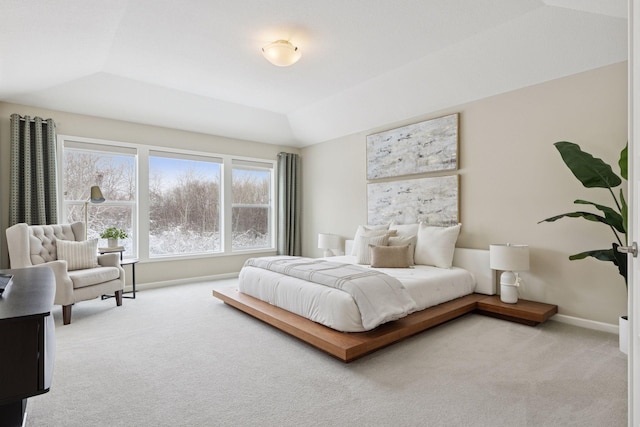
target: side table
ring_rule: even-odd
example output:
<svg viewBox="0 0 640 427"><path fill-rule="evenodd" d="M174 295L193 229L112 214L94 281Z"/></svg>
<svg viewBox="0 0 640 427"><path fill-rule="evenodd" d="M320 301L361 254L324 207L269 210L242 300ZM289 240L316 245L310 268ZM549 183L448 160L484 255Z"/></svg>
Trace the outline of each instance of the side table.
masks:
<svg viewBox="0 0 640 427"><path fill-rule="evenodd" d="M127 292L123 294L123 298L135 299L136 297L135 265L140 261L135 258L131 258L123 259L124 246L117 246L119 247L107 248L98 248L98 253L101 254L110 253L114 253L118 252L120 255L120 265L123 266L130 265L132 274L132 292ZM103 295L102 299L113 297L112 295ZM133 294L131 296L125 295L129 293Z"/></svg>
<svg viewBox="0 0 640 427"><path fill-rule="evenodd" d="M125 294L130 293L128 292L124 293L123 296L123 298L127 298L134 299L136 298L136 288L135 269L136 263L140 262L139 261L139 260L135 258L129 258L120 261L120 265L124 267L124 266L129 265L131 266L132 278L132 289L131 296L128 296L124 295Z"/></svg>
<svg viewBox="0 0 640 427"><path fill-rule="evenodd" d="M505 303L501 302L499 294L493 296L489 296L477 302L477 311L483 314L532 326L534 326L545 321L558 312L557 305L543 303L519 299L517 303L513 304Z"/></svg>
<svg viewBox="0 0 640 427"><path fill-rule="evenodd" d="M98 248L98 252L99 254L112 253L119 253L120 255L120 259L122 262L123 258L123 253L126 249L122 246L119 246L115 247L100 247Z"/></svg>

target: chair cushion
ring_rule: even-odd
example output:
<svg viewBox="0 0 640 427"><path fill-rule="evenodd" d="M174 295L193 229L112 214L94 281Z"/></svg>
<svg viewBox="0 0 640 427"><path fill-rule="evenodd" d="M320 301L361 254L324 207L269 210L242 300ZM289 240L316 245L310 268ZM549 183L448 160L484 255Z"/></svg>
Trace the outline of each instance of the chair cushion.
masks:
<svg viewBox="0 0 640 427"><path fill-rule="evenodd" d="M98 239L93 239L79 242L74 241L60 240L56 241L58 259L67 261L67 267L68 271L93 268L98 267L97 254L97 249Z"/></svg>
<svg viewBox="0 0 640 427"><path fill-rule="evenodd" d="M118 279L120 276L120 270L116 267L99 267L95 268L70 271L69 276L72 280L74 289L90 286Z"/></svg>
<svg viewBox="0 0 640 427"><path fill-rule="evenodd" d="M74 241L76 240L71 224L58 224L56 225L45 225L29 226L29 251L32 264L37 265L57 260L56 240Z"/></svg>

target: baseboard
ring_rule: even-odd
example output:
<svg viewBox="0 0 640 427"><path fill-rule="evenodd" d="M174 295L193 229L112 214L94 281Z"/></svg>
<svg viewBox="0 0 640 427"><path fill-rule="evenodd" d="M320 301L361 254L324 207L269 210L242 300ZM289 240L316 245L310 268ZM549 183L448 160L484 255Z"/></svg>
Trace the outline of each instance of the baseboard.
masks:
<svg viewBox="0 0 640 427"><path fill-rule="evenodd" d="M619 327L620 326L581 318L560 314L555 314L550 320L558 321L558 322L586 328L589 329L607 332L615 334L619 334Z"/></svg>
<svg viewBox="0 0 640 427"><path fill-rule="evenodd" d="M214 275L171 280L166 281L145 283L136 285L136 290L139 291L147 289L161 288L163 287L187 284L201 282L238 278L239 272L234 273L229 273ZM611 324L565 315L556 314L550 320L594 330L602 331L615 334L619 334L619 326ZM125 292L131 292L133 288L129 285L125 287Z"/></svg>
<svg viewBox="0 0 640 427"><path fill-rule="evenodd" d="M160 288L170 286L181 285L200 282L212 281L237 278L240 273L236 272L234 273L227 273L215 275L196 277L155 282L136 284L136 292L148 289ZM125 288L125 292L129 292L133 290L131 285L127 285Z"/></svg>

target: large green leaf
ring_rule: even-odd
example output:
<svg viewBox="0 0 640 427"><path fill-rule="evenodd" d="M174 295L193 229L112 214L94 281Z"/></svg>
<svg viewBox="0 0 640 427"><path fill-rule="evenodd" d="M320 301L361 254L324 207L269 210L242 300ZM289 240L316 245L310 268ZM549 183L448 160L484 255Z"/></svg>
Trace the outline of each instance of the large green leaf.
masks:
<svg viewBox="0 0 640 427"><path fill-rule="evenodd" d="M538 223L545 222L553 222L559 219L566 217L576 218L581 217L587 220L595 222L599 222L608 225L610 225L607 218L590 212L579 211L575 212L566 213L562 214L551 217L538 222Z"/></svg>
<svg viewBox="0 0 640 427"><path fill-rule="evenodd" d="M618 245L614 243L612 246L613 248L613 252L615 259L615 263L618 268L619 274L622 275L625 281L625 284L627 284L628 262L628 256L626 253L622 253L618 251Z"/></svg>
<svg viewBox="0 0 640 427"><path fill-rule="evenodd" d="M601 261L611 262L617 266L620 275L622 275L626 285L627 277L627 255L617 252L618 245L614 243L610 249L605 249L591 250L576 254L569 257L570 260L577 260L584 259L588 257L592 257Z"/></svg>
<svg viewBox="0 0 640 427"><path fill-rule="evenodd" d="M565 141L561 141L554 144L560 153L565 163L580 182L587 188L611 188L619 186L622 181L620 177L614 173L611 167L602 160L594 157L590 154L583 151L577 144Z"/></svg>
<svg viewBox="0 0 640 427"><path fill-rule="evenodd" d="M620 168L621 176L626 180L628 180L628 142L627 144L621 152L620 154L620 158L618 163Z"/></svg>
<svg viewBox="0 0 640 427"><path fill-rule="evenodd" d="M608 249L590 250L578 254L572 255L568 258L571 260L576 260L583 259L589 257L593 257L599 260L604 261L608 261L612 262L617 265L615 255L613 249Z"/></svg>
<svg viewBox="0 0 640 427"><path fill-rule="evenodd" d="M579 204L584 204L591 205L595 207L599 210L603 212L605 216L605 223L615 228L619 232L625 234L624 219L622 215L613 209L606 206L601 205L591 202L583 200L575 200L574 203Z"/></svg>

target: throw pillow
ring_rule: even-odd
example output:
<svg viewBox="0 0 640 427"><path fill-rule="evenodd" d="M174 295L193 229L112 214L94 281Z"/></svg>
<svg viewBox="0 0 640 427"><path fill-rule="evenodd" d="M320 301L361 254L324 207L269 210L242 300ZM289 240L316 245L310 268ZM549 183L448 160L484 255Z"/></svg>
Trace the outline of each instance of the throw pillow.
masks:
<svg viewBox="0 0 640 427"><path fill-rule="evenodd" d="M67 261L67 267L68 271L78 270L83 269L94 268L98 266L97 257L97 251L98 239L91 239L93 240L80 241L56 240L57 255L57 259Z"/></svg>
<svg viewBox="0 0 640 427"><path fill-rule="evenodd" d="M362 236L359 240L359 245L357 249L357 264L370 264L370 256L369 245L387 246L389 236L386 234L382 235L374 236Z"/></svg>
<svg viewBox="0 0 640 427"><path fill-rule="evenodd" d="M397 230L397 236L416 236L418 232L419 227L419 223L407 224L399 224L392 222L389 228L391 230Z"/></svg>
<svg viewBox="0 0 640 427"><path fill-rule="evenodd" d="M357 256L357 249L359 246L359 239L362 234L363 233L371 231L387 231L389 228L389 224L384 225L361 225L358 227L354 237L354 242L352 248L352 253L349 255Z"/></svg>
<svg viewBox="0 0 640 427"><path fill-rule="evenodd" d="M427 265L443 268L451 268L457 239L461 228L461 224L449 227L443 227L431 226L421 223L419 228L414 258L416 264Z"/></svg>
<svg viewBox="0 0 640 427"><path fill-rule="evenodd" d="M378 268L409 268L410 266L409 262L408 262L410 247L409 245L399 246L378 246L370 245L371 267Z"/></svg>
<svg viewBox="0 0 640 427"><path fill-rule="evenodd" d="M415 265L414 256L416 243L417 239L417 235L409 236L405 236L399 235L401 236L393 236L389 237L388 246L409 246L407 253L407 261L409 265Z"/></svg>

